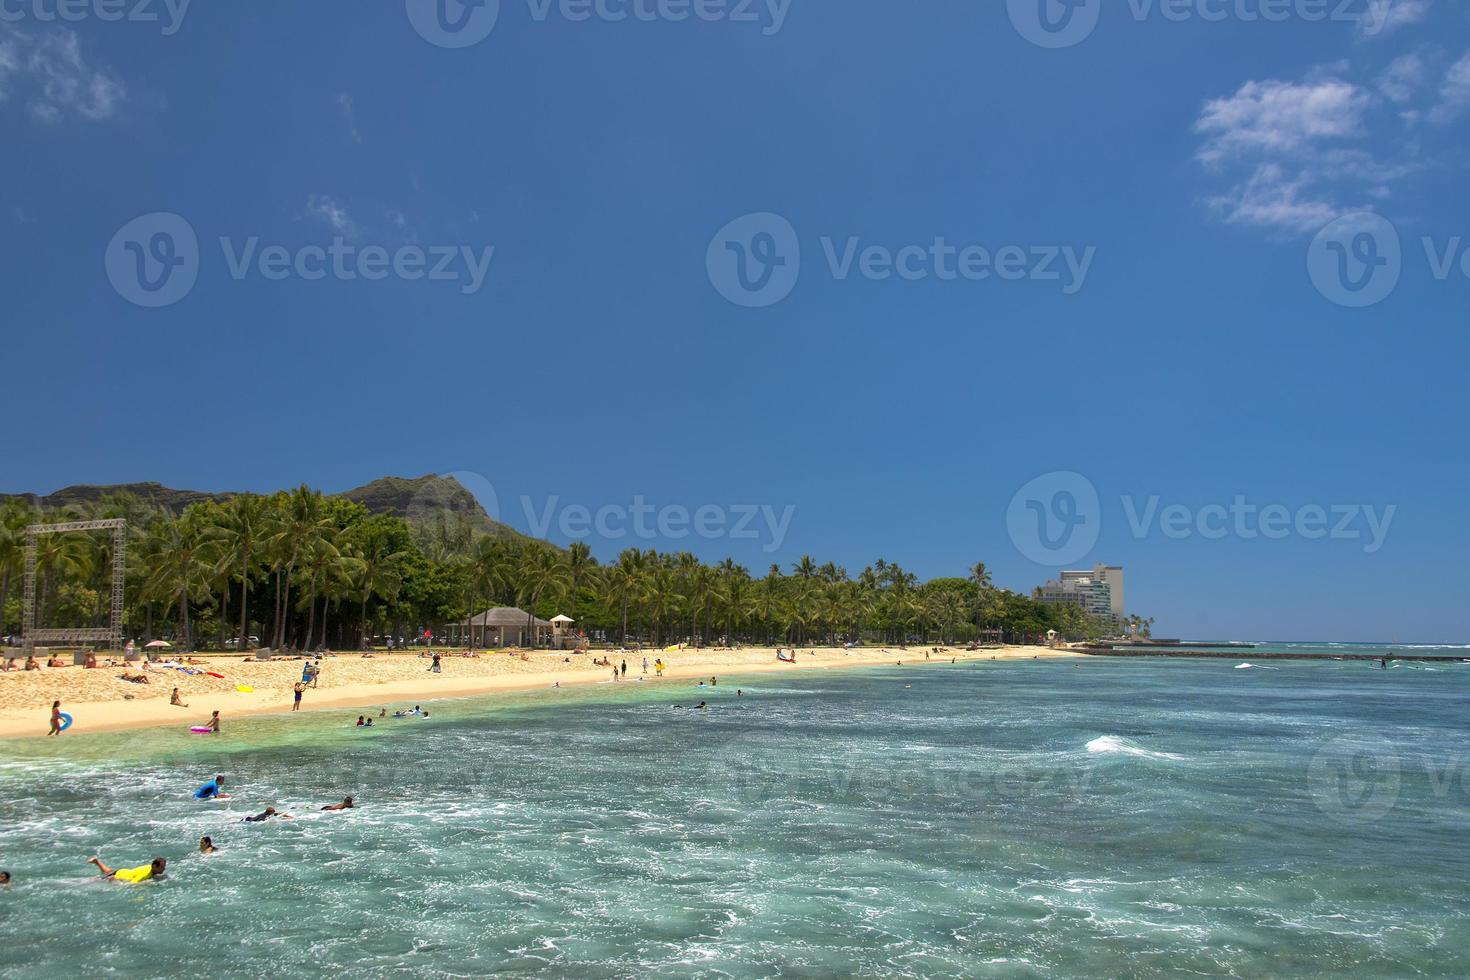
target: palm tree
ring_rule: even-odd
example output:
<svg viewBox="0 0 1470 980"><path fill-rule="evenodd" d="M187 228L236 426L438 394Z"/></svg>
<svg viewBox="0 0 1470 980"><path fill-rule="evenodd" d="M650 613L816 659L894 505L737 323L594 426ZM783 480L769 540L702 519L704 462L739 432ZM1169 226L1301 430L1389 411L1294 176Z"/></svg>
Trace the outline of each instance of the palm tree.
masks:
<svg viewBox="0 0 1470 980"><path fill-rule="evenodd" d="M628 619L628 609L631 601L636 601L642 593L642 583L650 564L651 551L646 555L637 548L630 548L621 553L615 565L609 568L603 580L609 603L616 602L620 608L621 626L619 641L620 645L626 642Z"/></svg>
<svg viewBox="0 0 1470 980"><path fill-rule="evenodd" d="M248 598L254 563L264 548L268 531L269 503L262 497L247 494L234 498L224 510L218 525L210 529L210 537L218 543L221 564L238 573L241 589L238 642L241 650L245 648L249 636L248 609Z"/></svg>
<svg viewBox="0 0 1470 980"><path fill-rule="evenodd" d="M735 642L739 626L755 607L752 580L747 570L727 558L718 567L718 584L716 588L716 601L724 614L727 640L731 645Z"/></svg>
<svg viewBox="0 0 1470 980"><path fill-rule="evenodd" d="M645 578L643 589L643 598L649 613L653 619L655 632L654 641L656 646L663 644L663 625L666 619L670 618L677 613L681 597L676 573L667 564L659 563Z"/></svg>
<svg viewBox="0 0 1470 980"><path fill-rule="evenodd" d="M355 569L355 593L360 602L358 632L358 647L365 647L368 600L375 594L389 603L396 599L402 586L401 564L410 554L403 550L393 550L394 542L383 525L369 525L355 545L356 556L359 562Z"/></svg>
<svg viewBox="0 0 1470 980"><path fill-rule="evenodd" d="M291 577L299 561L310 549L314 541L332 527L331 518L326 515L322 495L304 485L278 501L281 511L274 533L267 539L275 555L278 591L274 645L280 648L286 640L286 621L290 607Z"/></svg>
<svg viewBox="0 0 1470 980"><path fill-rule="evenodd" d="M565 558L570 580L570 591L571 615L574 619L578 617L577 604L579 587L590 571L596 567L596 560L593 556L590 548L585 542L575 541L569 547Z"/></svg>
<svg viewBox="0 0 1470 980"><path fill-rule="evenodd" d="M306 581L307 593L303 596L308 613L308 620L303 649L311 649L315 632L316 614L316 600L328 587L332 577L339 574L343 555L337 544L337 531L329 526L321 529L307 540L300 563L301 571Z"/></svg>
<svg viewBox="0 0 1470 980"><path fill-rule="evenodd" d="M178 604L180 639L183 649L193 649L190 615L191 597L209 598L210 580L215 571L217 546L205 538L202 527L194 515L186 511L182 517L161 522L153 528L156 545L153 571L147 586L156 596L173 596Z"/></svg>
<svg viewBox="0 0 1470 980"><path fill-rule="evenodd" d="M519 594L527 604L528 628L531 646L536 646L535 610L539 601L544 598L559 599L564 597L570 586L570 573L557 552L548 546L542 545L529 548L518 571Z"/></svg>
<svg viewBox="0 0 1470 980"><path fill-rule="evenodd" d="M37 516L24 501L12 498L0 503L0 635L7 635L5 615L11 582L23 575L26 538L25 528L36 522Z"/></svg>

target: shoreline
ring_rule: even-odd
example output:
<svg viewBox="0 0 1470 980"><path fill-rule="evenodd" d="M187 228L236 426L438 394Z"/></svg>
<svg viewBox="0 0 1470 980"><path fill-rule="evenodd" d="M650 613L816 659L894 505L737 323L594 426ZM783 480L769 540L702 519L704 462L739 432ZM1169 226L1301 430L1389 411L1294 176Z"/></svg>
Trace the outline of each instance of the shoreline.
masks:
<svg viewBox="0 0 1470 980"><path fill-rule="evenodd" d="M10 683L45 686L47 693L23 705L0 708L0 740L45 738L53 694L76 720L70 732L81 735L202 724L218 708L226 733L231 722L242 718L291 713L292 685L304 661L284 659L249 665L240 658L213 658L204 666L236 674L235 681L256 681L252 674L263 674L253 693L240 693L224 679L204 691L187 689L192 677L174 677L153 666L149 676L178 684L188 707L172 706L161 684L158 696L128 700L129 689L113 686L111 696L88 701L85 688L110 680L120 668L61 668L24 675L0 675L0 692ZM324 660L323 679L345 677L344 681L306 690L300 714L340 709L366 711L403 701L427 702L549 688L609 684L608 667L592 666L590 654L564 664L565 651L530 653L525 661L519 655L485 654L471 660L445 655L442 674L429 674L424 659L416 655L342 654ZM757 648L647 653L650 664L661 656L666 662L664 677L656 678L652 668L643 683L656 684L714 676L912 664L971 661L1073 658L1075 652L1038 647L1006 647L971 651L945 647L938 660L923 660L926 649L860 648L850 650L820 647L799 649L796 664L777 662L774 648ZM596 653L629 664L628 684L637 683L643 654ZM55 682L77 678L78 695L70 698ZM461 665L474 665L475 671L454 673ZM351 675L368 673L374 679L356 679Z"/></svg>

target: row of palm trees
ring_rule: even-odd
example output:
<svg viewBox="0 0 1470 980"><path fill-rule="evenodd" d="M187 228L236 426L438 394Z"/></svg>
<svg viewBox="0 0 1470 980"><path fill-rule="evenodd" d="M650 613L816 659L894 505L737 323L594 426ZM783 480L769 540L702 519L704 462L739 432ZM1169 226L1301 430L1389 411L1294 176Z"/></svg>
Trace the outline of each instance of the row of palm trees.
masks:
<svg viewBox="0 0 1470 980"><path fill-rule="evenodd" d="M922 581L898 565L881 559L854 576L832 562L819 565L807 555L786 569L773 564L758 578L730 559L709 566L691 554L629 548L604 565L580 541L563 550L528 538L475 532L448 534L431 519L414 524L302 487L290 492L194 504L177 515L119 494L82 511L39 512L14 500L0 506L0 613L0 634L19 617L14 587L22 567L25 524L96 517L127 517L130 531L126 619L129 636L168 636L190 648L212 634L214 643L247 642L253 634L275 649L368 645L373 637L435 634L491 605L517 605L533 617L569 612L585 632L611 641L782 642L797 645L857 640L953 642L981 637L1036 638L1050 628L1071 636L1099 635L1116 627L1090 619L1079 608L1051 606L995 586L982 562L965 577ZM110 538L100 535L49 535L38 553L38 622L48 625L96 625L105 620Z"/></svg>

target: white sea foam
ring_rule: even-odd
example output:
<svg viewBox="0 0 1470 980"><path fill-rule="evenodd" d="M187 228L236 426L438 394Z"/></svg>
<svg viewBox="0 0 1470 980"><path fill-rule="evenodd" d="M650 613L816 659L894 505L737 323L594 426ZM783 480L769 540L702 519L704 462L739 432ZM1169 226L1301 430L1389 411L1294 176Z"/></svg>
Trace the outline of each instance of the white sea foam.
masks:
<svg viewBox="0 0 1470 980"><path fill-rule="evenodd" d="M1102 736L1087 743L1086 748L1089 754L1119 754L1148 759L1176 761L1184 761L1187 757L1175 754L1148 750L1124 738L1116 736Z"/></svg>
<svg viewBox="0 0 1470 980"><path fill-rule="evenodd" d="M1253 664L1249 663L1243 663L1236 666L1234 669L1240 670L1249 669L1256 669L1277 670L1280 668Z"/></svg>

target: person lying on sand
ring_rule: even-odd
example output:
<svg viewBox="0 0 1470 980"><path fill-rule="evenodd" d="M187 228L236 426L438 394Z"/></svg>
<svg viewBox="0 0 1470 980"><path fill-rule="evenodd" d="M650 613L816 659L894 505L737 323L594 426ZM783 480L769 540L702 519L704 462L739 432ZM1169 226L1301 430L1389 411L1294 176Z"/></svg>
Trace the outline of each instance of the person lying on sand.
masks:
<svg viewBox="0 0 1470 980"><path fill-rule="evenodd" d="M25 666L25 671L39 671L41 668L33 656L27 658Z"/></svg>
<svg viewBox="0 0 1470 980"><path fill-rule="evenodd" d="M354 804L353 797L347 796L339 803L322 806L320 809L325 812L335 812L354 808Z"/></svg>
<svg viewBox="0 0 1470 980"><path fill-rule="evenodd" d="M54 657L47 661L47 668L59 668L67 666L63 660L59 657Z"/></svg>
<svg viewBox="0 0 1470 980"><path fill-rule="evenodd" d="M166 859L156 856L150 864L128 869L112 869L102 862L99 857L94 856L87 862L96 865L104 880L120 881L130 883L138 883L152 879L161 879L165 877Z"/></svg>
<svg viewBox="0 0 1470 980"><path fill-rule="evenodd" d="M132 683L146 684L150 683L149 678L141 674L133 673L125 671L123 674L119 675L119 679Z"/></svg>

